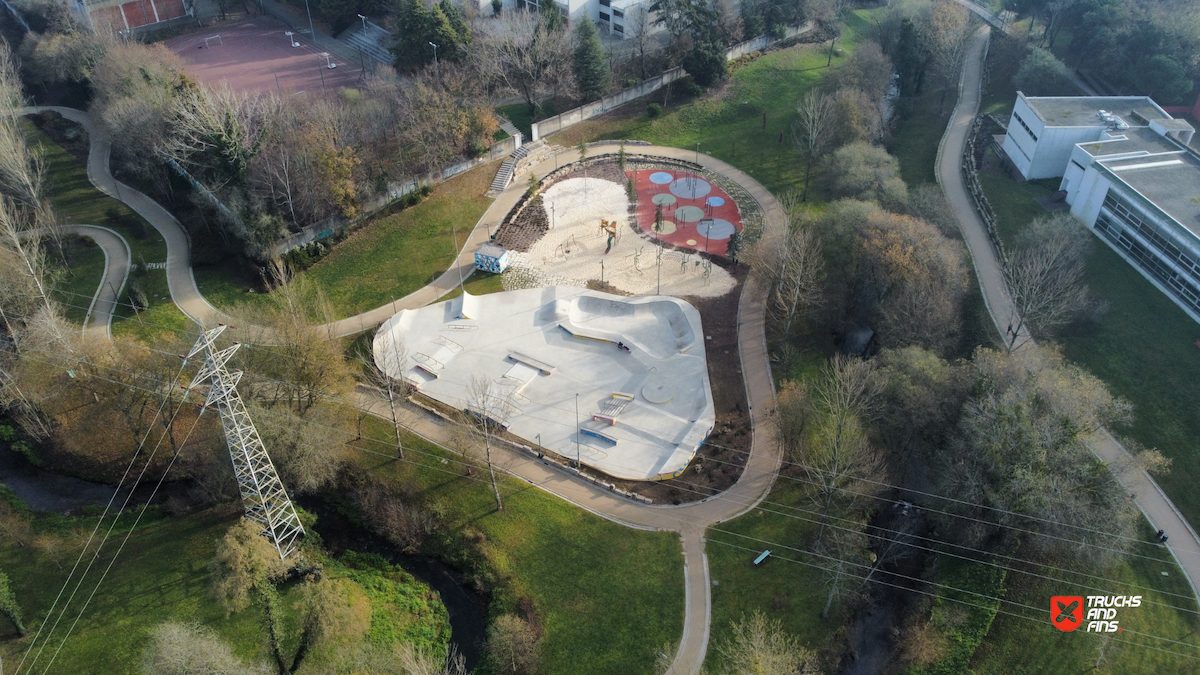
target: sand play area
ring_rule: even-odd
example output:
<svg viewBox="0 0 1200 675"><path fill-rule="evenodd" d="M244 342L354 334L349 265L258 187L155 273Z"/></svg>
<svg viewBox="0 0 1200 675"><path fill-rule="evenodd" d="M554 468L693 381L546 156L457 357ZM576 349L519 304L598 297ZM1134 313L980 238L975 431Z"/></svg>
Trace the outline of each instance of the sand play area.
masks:
<svg viewBox="0 0 1200 675"><path fill-rule="evenodd" d="M603 178L575 177L556 182L544 191L541 200L550 228L527 252L509 251L510 271L505 274L505 289L533 288L547 286L570 286L585 287L590 280L604 281L623 292L635 295L654 295L714 297L730 292L735 286L735 280L728 272L697 254L658 247L652 234L639 234L631 225L630 205L623 185ZM608 230L601 228L601 219L616 224Z"/></svg>
<svg viewBox="0 0 1200 675"><path fill-rule="evenodd" d="M374 359L385 374L417 385L421 393L454 408L488 416L528 443L625 480L660 480L675 477L684 471L712 430L715 417L699 311L686 301L663 296L629 298L570 286L554 286L459 298L396 314L380 327L373 344ZM480 397L481 383L488 393Z"/></svg>

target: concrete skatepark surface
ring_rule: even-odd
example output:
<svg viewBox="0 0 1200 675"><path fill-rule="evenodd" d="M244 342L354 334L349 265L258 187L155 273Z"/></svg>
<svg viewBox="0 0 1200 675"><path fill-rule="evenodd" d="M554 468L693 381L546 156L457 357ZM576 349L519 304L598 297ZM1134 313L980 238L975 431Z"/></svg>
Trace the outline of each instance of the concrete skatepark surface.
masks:
<svg viewBox="0 0 1200 675"><path fill-rule="evenodd" d="M486 414L529 443L624 480L657 480L674 477L684 470L712 429L715 418L699 312L685 301L663 296L628 298L575 287L559 286L457 298L418 309L401 311L382 325L374 340L375 363L391 377L409 380L425 395L460 410ZM485 380L493 385L489 402L481 401L476 383Z"/></svg>

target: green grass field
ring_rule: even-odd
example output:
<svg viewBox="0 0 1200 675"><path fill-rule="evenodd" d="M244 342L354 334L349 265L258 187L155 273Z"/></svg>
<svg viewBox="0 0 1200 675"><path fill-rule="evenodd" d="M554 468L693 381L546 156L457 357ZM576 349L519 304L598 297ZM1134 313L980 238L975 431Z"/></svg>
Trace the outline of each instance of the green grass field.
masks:
<svg viewBox="0 0 1200 675"><path fill-rule="evenodd" d="M817 528L812 523L785 515L789 506L811 509L811 502L795 482L780 478L760 508L708 530L706 550L711 577L715 584L712 590L712 639L706 663L708 669L718 669L726 663L716 646L729 631L731 624L756 611L762 612L770 619L779 621L787 633L797 636L807 647L817 650L826 645L843 626L845 616L837 602L829 620L820 617L827 595L826 576L822 570L792 560L813 563L813 557L794 551L778 549L779 544L801 549L812 539ZM760 550L773 547L775 554L756 567L753 562Z"/></svg>
<svg viewBox="0 0 1200 675"><path fill-rule="evenodd" d="M1196 672L1196 657L1200 655L1200 623L1189 585L1167 551L1163 547L1138 546L1135 552L1153 559L1131 557L1113 569L1093 572L1136 587L1111 585L1105 592L1143 595L1141 607L1117 611L1120 627L1130 633L1090 634L1081 630L1065 633L1053 628L1043 614L1002 604L1001 610L1034 616L1030 620L1002 614L995 618L990 632L975 655L971 669L980 675L1033 675L1037 673L1073 673L1092 672L1128 675L1159 675ZM1101 592L1011 572L1006 581L1006 600L1042 609L1052 595L1074 595ZM1143 525L1145 540L1153 538L1148 526ZM1103 650L1099 669L1092 670ZM1054 575L1039 568L1038 573Z"/></svg>
<svg viewBox="0 0 1200 675"><path fill-rule="evenodd" d="M497 512L485 469L465 478L453 455L421 439L406 439L407 462L394 461L394 436L388 424L372 417L363 424L366 439L355 445L378 454L363 453L355 459L381 478L415 492L427 504L436 504L443 514L443 533L455 550L463 539L470 541L502 584L489 611L493 616L513 611L523 597L531 600L544 626L542 674L546 675L588 673L617 675L650 672L657 650L679 640L683 617L683 567L677 534L638 531L607 521L524 483L506 478L501 482L505 511ZM451 557L463 554L452 549Z"/></svg>
<svg viewBox="0 0 1200 675"><path fill-rule="evenodd" d="M717 93L684 105L670 108L658 119L650 119L645 112L648 102L662 102L662 93L653 94L608 115L573 126L551 137L551 142L570 147L583 140L632 139L681 148L695 148L697 143L701 152L728 162L747 172L776 195L802 186L804 167L790 139L790 129L800 97L820 81L829 70L826 66L827 56L821 45L799 45L767 54L735 72ZM838 53L832 61L835 68L870 31L870 10L859 10L849 16L844 37L838 42Z"/></svg>
<svg viewBox="0 0 1200 675"><path fill-rule="evenodd" d="M63 258L67 259L56 280L53 297L62 305L66 318L73 323L82 325L91 302L97 291L105 270L105 252L89 238L72 236L64 242ZM54 262L63 262L60 258Z"/></svg>
<svg viewBox="0 0 1200 675"><path fill-rule="evenodd" d="M120 233L129 244L133 265L166 261L166 243L160 234L147 222L123 204L94 188L88 180L86 166L30 123L24 123L23 129L29 142L45 163L51 203L56 213L68 223L105 226ZM140 280L149 301L149 308L137 316L129 306L128 295L123 295L113 322L113 337L128 337L151 343L168 330L186 329L192 322L174 305L167 290L165 270L148 270ZM64 300L68 312L86 311L98 284L98 276L90 291L70 289L70 293L82 293L85 297L70 294L70 301Z"/></svg>
<svg viewBox="0 0 1200 675"><path fill-rule="evenodd" d="M301 273L326 295L338 319L379 307L419 289L444 272L492 201L485 194L496 171L496 163L481 166L434 187L433 192L418 205L376 220L357 230L313 266ZM244 285L232 281L223 268L197 268L194 275L199 289L212 304L221 308L254 307L269 301L265 294L248 294ZM452 237L452 229L457 236L457 246Z"/></svg>

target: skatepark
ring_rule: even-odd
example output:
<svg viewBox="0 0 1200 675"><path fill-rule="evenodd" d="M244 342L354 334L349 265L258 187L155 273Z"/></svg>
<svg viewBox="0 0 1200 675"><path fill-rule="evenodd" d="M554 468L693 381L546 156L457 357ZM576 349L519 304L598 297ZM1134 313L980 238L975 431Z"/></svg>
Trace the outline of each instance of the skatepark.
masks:
<svg viewBox="0 0 1200 675"><path fill-rule="evenodd" d="M455 409L489 420L524 440L530 446L625 480L664 480L683 472L714 426L714 411L699 312L687 302L663 295L629 298L568 286L553 286L476 296L465 294L453 300L399 312L381 326L374 340L374 361L388 375L416 386L419 393Z"/></svg>

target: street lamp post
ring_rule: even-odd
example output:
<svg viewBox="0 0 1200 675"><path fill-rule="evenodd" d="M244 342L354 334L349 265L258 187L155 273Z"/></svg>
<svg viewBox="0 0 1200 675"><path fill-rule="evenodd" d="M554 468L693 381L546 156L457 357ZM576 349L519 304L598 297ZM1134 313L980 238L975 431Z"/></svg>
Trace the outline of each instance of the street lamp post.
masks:
<svg viewBox="0 0 1200 675"><path fill-rule="evenodd" d="M440 76L438 66L437 52L438 46L430 41L428 44L433 47L434 51L435 77L440 83Z"/></svg>
<svg viewBox="0 0 1200 675"><path fill-rule="evenodd" d="M367 29L366 23L367 19L367 17L361 14L358 14L358 17L362 20L363 26L363 30L364 34L366 33Z"/></svg>
<svg viewBox="0 0 1200 675"><path fill-rule="evenodd" d="M577 451L576 468L580 468L580 435L581 435L579 423L578 404L578 399L579 395L577 392L575 399L576 433L576 445Z"/></svg>
<svg viewBox="0 0 1200 675"><path fill-rule="evenodd" d="M310 37L314 44L318 44L317 36L316 35L314 26L312 21L311 10L309 6L309 0L305 0L306 10L308 17L310 25Z"/></svg>

